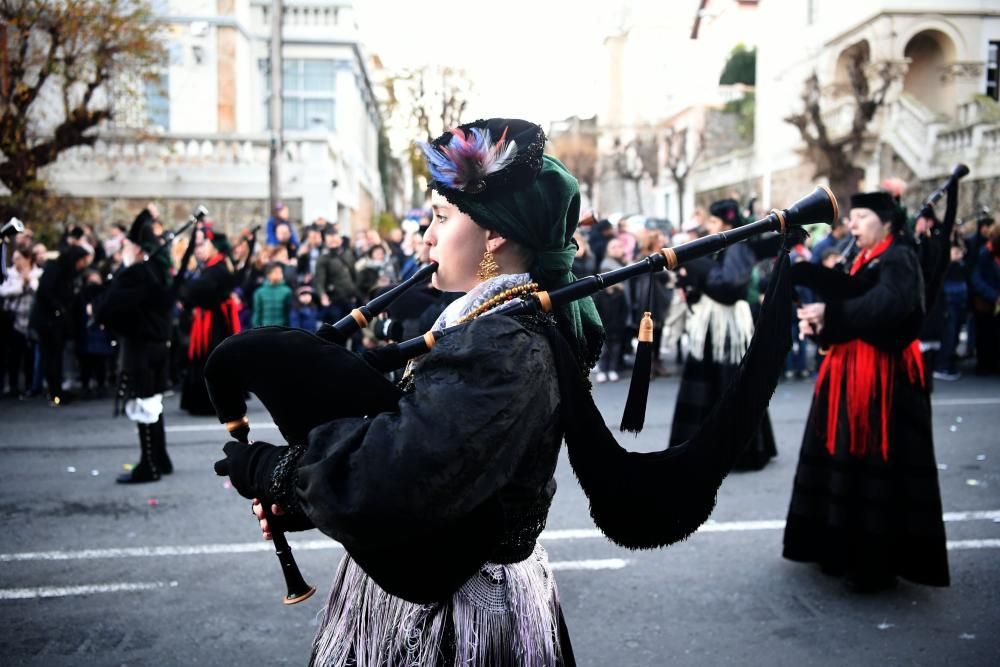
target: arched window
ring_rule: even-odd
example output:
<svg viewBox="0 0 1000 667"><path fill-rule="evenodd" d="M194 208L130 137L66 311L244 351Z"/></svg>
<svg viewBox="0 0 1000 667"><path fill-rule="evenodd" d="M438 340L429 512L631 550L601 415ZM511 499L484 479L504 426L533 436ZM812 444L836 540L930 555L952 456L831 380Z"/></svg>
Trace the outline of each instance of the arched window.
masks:
<svg viewBox="0 0 1000 667"><path fill-rule="evenodd" d="M867 40L863 40L844 49L837 58L834 75L834 93L840 95L849 93L851 89L851 75L856 62L860 63L862 67L870 62L870 48Z"/></svg>
<svg viewBox="0 0 1000 667"><path fill-rule="evenodd" d="M904 48L904 57L910 61L903 83L903 91L935 113L949 115L955 111L954 88L951 79L947 72L947 66L955 61L955 48L950 38L942 32L935 30L924 30L913 36Z"/></svg>

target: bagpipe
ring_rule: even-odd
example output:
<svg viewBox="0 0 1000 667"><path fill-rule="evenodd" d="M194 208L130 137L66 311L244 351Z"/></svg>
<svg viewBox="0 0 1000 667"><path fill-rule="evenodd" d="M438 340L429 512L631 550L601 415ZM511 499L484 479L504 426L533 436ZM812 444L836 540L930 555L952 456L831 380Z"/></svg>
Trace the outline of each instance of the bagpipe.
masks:
<svg viewBox="0 0 1000 667"><path fill-rule="evenodd" d="M171 246L174 239L182 234L193 225L199 223L205 219L209 214L208 210L203 205L199 205L184 224L176 230L172 231L166 231L161 238L162 242L149 257L151 259Z"/></svg>
<svg viewBox="0 0 1000 667"><path fill-rule="evenodd" d="M934 225L925 241L926 249L920 253L921 267L924 274L926 310L930 311L935 300L940 292L950 259L951 240L956 226L959 180L969 174L969 168L964 164L958 163L946 181L927 198L916 216L936 219L932 208L944 195L948 194L945 213L940 225Z"/></svg>
<svg viewBox="0 0 1000 667"><path fill-rule="evenodd" d="M754 338L741 366L740 375L716 409L726 411L707 421L703 436L660 453L638 454L622 450L604 423L578 373L572 380L560 372L560 391L566 401L581 409L563 420L572 465L591 502L593 519L613 542L631 548L651 548L676 542L693 532L710 514L718 487L736 457L729 450L740 450L766 410L790 343L791 293L785 253L776 267L777 278L771 282ZM224 340L208 358L204 372L209 394L220 420L232 437L248 444L250 431L246 401L247 391L256 395L289 445L306 445L311 429L338 418L368 416L395 410L403 393L382 374L430 351L438 340L469 324L460 324L358 355L343 347L343 342L379 315L401 292L427 280L437 267L433 264L424 267L413 277L317 333L281 327L266 327L242 332ZM561 306L637 276L669 269L766 232L798 233L802 225L837 220L837 199L822 185L787 209L773 211L758 221L662 250L628 266L587 277L556 289L534 293L499 307L483 317L513 316L552 311ZM286 605L309 598L315 589L304 582L285 538L271 521L271 533L287 584ZM656 512L675 513L683 491L694 478L703 481L688 520L648 521ZM568 354L568 344L552 344L557 356ZM627 509L638 504L648 507L652 514ZM621 483L628 476L642 483Z"/></svg>
<svg viewBox="0 0 1000 667"><path fill-rule="evenodd" d="M943 184L930 195L928 197L922 205L917 214L917 217L931 217L934 215L933 210L934 205L952 188L956 186L959 180L969 174L970 171L967 165L960 163L954 167L952 172Z"/></svg>

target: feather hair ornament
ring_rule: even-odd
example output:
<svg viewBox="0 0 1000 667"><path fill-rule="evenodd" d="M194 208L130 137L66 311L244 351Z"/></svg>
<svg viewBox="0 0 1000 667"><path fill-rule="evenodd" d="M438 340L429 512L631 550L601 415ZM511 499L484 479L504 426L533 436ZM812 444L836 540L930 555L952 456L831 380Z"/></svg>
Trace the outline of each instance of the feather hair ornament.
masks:
<svg viewBox="0 0 1000 667"><path fill-rule="evenodd" d="M459 128L449 130L451 137L446 145L437 146L427 143L419 144L427 159L428 168L433 179L444 186L474 194L482 191L485 187L485 178L503 169L512 163L517 153L516 141L506 141L507 131L506 127L497 143L492 143L489 129L473 127L466 132Z"/></svg>

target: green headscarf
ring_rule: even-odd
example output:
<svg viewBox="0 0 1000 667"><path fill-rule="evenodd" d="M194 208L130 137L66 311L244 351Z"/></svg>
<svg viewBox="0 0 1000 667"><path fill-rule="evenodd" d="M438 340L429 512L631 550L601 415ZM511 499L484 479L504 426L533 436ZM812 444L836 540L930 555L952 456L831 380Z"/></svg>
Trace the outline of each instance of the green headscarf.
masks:
<svg viewBox="0 0 1000 667"><path fill-rule="evenodd" d="M577 249L573 235L579 219L580 195L578 182L558 159L541 153L545 138L540 128L520 120L491 119L466 125L460 128L503 126L493 134L498 137L508 127L518 131L506 135L520 139L535 130L535 141L518 141L518 156L510 167L483 178L479 187L462 189L450 188L436 179L431 186L481 226L494 231L531 251L535 257L529 272L542 289L551 290L576 281L572 268ZM604 330L592 298L586 297L560 307L556 317L564 332L575 342L581 363L589 368L595 364L603 345ZM448 142L452 134L447 133L432 144L439 146ZM434 148L425 145L425 152Z"/></svg>
<svg viewBox="0 0 1000 667"><path fill-rule="evenodd" d="M483 200L449 191L441 194L467 214L480 226L491 230L532 251L535 259L529 271L532 279L544 289L551 290L576 281L572 268L578 246L572 236L580 217L580 184L559 160L548 155L542 155L542 166L534 180L525 187ZM604 340L604 329L593 300L588 296L560 307L558 316L566 331L576 342L581 361L591 368L596 363Z"/></svg>

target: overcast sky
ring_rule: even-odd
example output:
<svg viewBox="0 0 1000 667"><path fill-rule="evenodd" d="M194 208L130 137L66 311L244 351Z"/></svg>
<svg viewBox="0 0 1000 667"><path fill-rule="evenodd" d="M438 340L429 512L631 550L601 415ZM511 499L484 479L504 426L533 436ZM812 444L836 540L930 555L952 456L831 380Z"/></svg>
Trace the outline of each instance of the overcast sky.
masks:
<svg viewBox="0 0 1000 667"><path fill-rule="evenodd" d="M379 55L389 69L435 62L465 69L474 83L477 97L471 100L466 115L469 119L488 116L519 117L542 123L574 115L590 116L604 109L599 97L604 69L603 39L619 20L621 0L594 3L577 0L355 0L358 25L369 52Z"/></svg>

